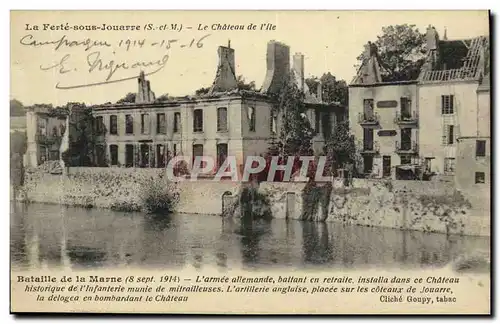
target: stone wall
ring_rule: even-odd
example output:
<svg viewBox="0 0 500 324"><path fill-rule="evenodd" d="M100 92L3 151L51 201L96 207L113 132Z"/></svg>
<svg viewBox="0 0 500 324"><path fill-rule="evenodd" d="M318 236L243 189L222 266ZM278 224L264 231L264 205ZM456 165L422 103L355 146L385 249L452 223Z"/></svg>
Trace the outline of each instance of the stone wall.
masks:
<svg viewBox="0 0 500 324"><path fill-rule="evenodd" d="M130 205L140 205L141 190L147 187L148 182L161 178L164 173L164 169L134 168L76 168L70 168L67 176L36 172L27 173L24 190L21 196L26 196L28 201L33 202L60 204L87 207L111 208L113 204L126 203ZM229 191L232 195L236 194L240 184L230 181L199 180L195 181L186 180L176 184L180 197L177 210L182 213L213 214L222 214L222 208L221 197L224 192Z"/></svg>
<svg viewBox="0 0 500 324"><path fill-rule="evenodd" d="M469 200L455 190L452 183L445 182L393 181L387 182L375 180L354 179L352 187L344 188L340 182L335 182L331 191L329 204L324 207L320 200L311 220L331 221L354 225L382 227L454 234L490 236L490 212L488 206L472 206ZM263 183L259 189L270 195L273 213L273 217L278 218L303 219L308 211L303 209L306 184L302 183L286 184L282 183ZM327 207L327 215L322 214ZM325 185L324 191L328 190Z"/></svg>
<svg viewBox="0 0 500 324"><path fill-rule="evenodd" d="M348 224L455 234L490 236L490 212L488 206L481 206L472 204L454 189L453 183L442 182L390 181L354 179L352 187L344 188L340 182L319 185L315 187L303 182L281 183L261 183L258 190L268 198L273 218L319 221L330 221ZM140 204L141 191L149 182L162 178L163 169L89 168L71 168L66 176L32 172L27 174L25 185L20 197L26 197L27 201L90 207L111 208L114 203ZM181 198L177 206L177 212L192 214L211 214L222 215L222 195L228 191L233 197L238 194L242 184L230 181L215 181L206 179L194 181L186 180L175 184Z"/></svg>

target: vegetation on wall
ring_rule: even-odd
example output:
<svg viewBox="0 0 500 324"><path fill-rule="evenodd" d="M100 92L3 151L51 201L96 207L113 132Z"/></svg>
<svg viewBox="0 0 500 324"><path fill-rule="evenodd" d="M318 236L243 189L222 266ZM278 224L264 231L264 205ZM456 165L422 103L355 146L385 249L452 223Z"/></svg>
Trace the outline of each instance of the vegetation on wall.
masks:
<svg viewBox="0 0 500 324"><path fill-rule="evenodd" d="M257 187L251 184L242 186L238 195L240 200L238 200L240 215L241 219L245 221L249 221L261 219L268 219L272 218L270 207L270 201L268 196L259 192Z"/></svg>
<svg viewBox="0 0 500 324"><path fill-rule="evenodd" d="M355 173L358 167L359 160L357 153L354 136L350 134L349 124L348 120L336 123L334 130L330 136L326 139L324 149L328 160L331 163L333 170L350 166L352 167L352 171Z"/></svg>
<svg viewBox="0 0 500 324"><path fill-rule="evenodd" d="M321 92L322 101L326 103L332 104L336 104L344 106L348 106L348 86L346 80L337 80L335 76L329 72L325 73L320 77L313 76L304 80L307 85L310 93L317 96L318 85L321 80L321 86L322 94Z"/></svg>
<svg viewBox="0 0 500 324"><path fill-rule="evenodd" d="M243 76L238 74L237 79L237 90L240 90L255 91L256 89L255 81L247 82ZM198 96L204 95L209 93L211 87L204 87L200 88L195 91L195 95Z"/></svg>
<svg viewBox="0 0 500 324"><path fill-rule="evenodd" d="M124 103L135 103L136 95L136 93L131 93L131 92L127 94L126 93L125 97L124 97L120 99L116 102L117 104Z"/></svg>
<svg viewBox="0 0 500 324"><path fill-rule="evenodd" d="M93 117L91 108L87 107L83 104L77 104L71 109L70 122L69 145L69 149L62 153L62 158L67 166L94 166L95 158L95 152L97 140L97 136L94 131L93 127L95 123L95 118Z"/></svg>
<svg viewBox="0 0 500 324"><path fill-rule="evenodd" d="M313 130L308 119L306 114L307 110L304 101L304 94L290 77L284 84L276 99L277 103L273 106L272 113L279 120L280 128L277 135L277 139L273 139L270 150L272 154L277 152L282 157L292 156L297 154L306 155L311 153L312 147Z"/></svg>
<svg viewBox="0 0 500 324"><path fill-rule="evenodd" d="M165 215L174 212L176 206L179 201L179 194L174 184L166 182L163 178L157 178L147 182L143 186L143 190L141 190L141 199L143 210L148 213Z"/></svg>
<svg viewBox="0 0 500 324"><path fill-rule="evenodd" d="M302 192L302 211L301 220L308 221L317 221L324 222L328 217L330 202L330 198L332 193L333 185L329 182L319 186L315 181L311 181L307 183ZM321 214L318 214L320 207L321 209Z"/></svg>

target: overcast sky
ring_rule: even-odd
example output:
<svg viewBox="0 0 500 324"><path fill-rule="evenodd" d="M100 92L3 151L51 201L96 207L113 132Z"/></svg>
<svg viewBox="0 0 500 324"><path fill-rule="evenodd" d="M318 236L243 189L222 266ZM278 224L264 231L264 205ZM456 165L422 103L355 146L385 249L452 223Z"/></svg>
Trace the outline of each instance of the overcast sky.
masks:
<svg viewBox="0 0 500 324"><path fill-rule="evenodd" d="M106 81L109 72L96 68L89 74L89 61L95 60L98 54L104 65L111 60L131 65L138 61L161 61L165 54L170 54L162 70L148 78L157 97L165 93L174 96L192 94L197 89L211 84L215 74L217 62L217 47L231 42L231 47L235 49L236 74L242 74L247 81L255 81L258 88L262 84L266 71L266 45L269 40L277 40L289 44L291 53L300 52L305 55L305 76L318 75L329 72L350 82L355 73L356 58L363 49L363 44L379 35L383 26L408 23L416 25L423 32L430 23L436 27L441 36L446 25L448 39L459 39L488 34L489 29L487 11L327 11L305 12L298 11L278 12L144 12L131 11L127 12L37 12L13 13L11 19L11 99L15 98L27 105L38 103L49 103L60 105L73 101L97 104L116 101L129 92L137 92L137 81L133 79L116 83L65 90L56 89L57 82L61 86L73 86ZM60 31L26 30L26 24L37 25L42 29L43 25L67 23L71 26L76 25L128 24L141 26L141 31ZM24 38L25 43L32 41L58 41L64 34L67 40L81 41L88 38L109 43L109 47L95 47L86 51L84 46L61 46L57 51L54 44L35 47L20 44L20 39L28 35L34 36ZM270 23L276 25L276 31L198 31L198 24L210 26L217 23L239 25ZM145 24L159 26L166 24L183 24L184 30L179 32L169 31L142 31ZM139 75L138 67L127 70L119 69L111 76L110 81ZM118 46L119 42L128 40L146 40L142 48L132 47L127 51ZM179 39L168 51L158 47L162 40ZM61 67L49 68L59 62L68 54L61 74ZM200 49L196 46L198 39L207 34ZM155 66L144 70L149 73L159 67ZM190 31L185 26L192 26Z"/></svg>

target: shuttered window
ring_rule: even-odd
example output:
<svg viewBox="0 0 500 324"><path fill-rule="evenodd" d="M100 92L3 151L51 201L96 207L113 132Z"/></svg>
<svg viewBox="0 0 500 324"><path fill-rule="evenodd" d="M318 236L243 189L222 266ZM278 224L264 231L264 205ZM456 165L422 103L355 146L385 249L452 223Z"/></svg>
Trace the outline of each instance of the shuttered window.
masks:
<svg viewBox="0 0 500 324"><path fill-rule="evenodd" d="M454 96L452 95L442 95L441 98L441 111L442 115L453 114L454 114Z"/></svg>
<svg viewBox="0 0 500 324"><path fill-rule="evenodd" d="M227 131L227 108L223 107L217 109L217 131L221 131L223 132Z"/></svg>

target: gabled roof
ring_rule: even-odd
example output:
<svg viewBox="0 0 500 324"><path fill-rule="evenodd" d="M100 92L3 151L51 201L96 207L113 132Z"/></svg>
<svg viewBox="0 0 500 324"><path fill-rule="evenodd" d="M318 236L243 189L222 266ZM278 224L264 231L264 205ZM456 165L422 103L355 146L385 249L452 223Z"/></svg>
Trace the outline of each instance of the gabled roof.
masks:
<svg viewBox="0 0 500 324"><path fill-rule="evenodd" d="M365 52L363 61L361 65L351 83L352 84L373 84L382 82L382 72L385 70L381 61L378 51L377 46L369 41L367 51Z"/></svg>

